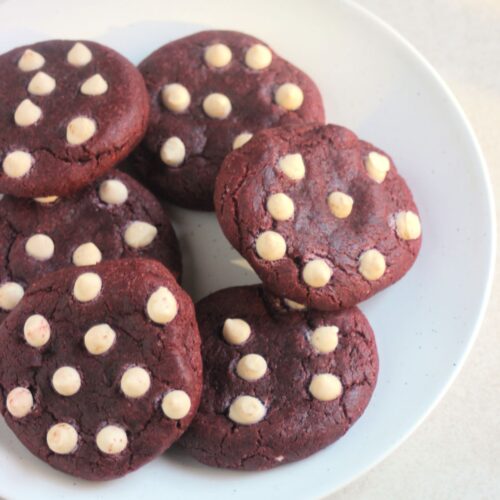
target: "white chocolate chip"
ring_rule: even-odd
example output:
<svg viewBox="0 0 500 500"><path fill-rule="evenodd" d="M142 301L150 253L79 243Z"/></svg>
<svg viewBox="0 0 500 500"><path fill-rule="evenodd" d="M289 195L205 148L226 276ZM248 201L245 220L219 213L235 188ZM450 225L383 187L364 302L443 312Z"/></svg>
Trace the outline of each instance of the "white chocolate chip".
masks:
<svg viewBox="0 0 500 500"><path fill-rule="evenodd" d="M185 112L188 108L191 102L191 97L189 92L185 86L181 84L177 83L173 83L164 86L162 90L162 101L165 107L171 111L175 113L180 113Z"/></svg>
<svg viewBox="0 0 500 500"><path fill-rule="evenodd" d="M45 64L45 60L43 56L37 52L30 49L26 49L23 53L21 57L18 62L18 68L24 72L28 72L36 70L40 68Z"/></svg>
<svg viewBox="0 0 500 500"><path fill-rule="evenodd" d="M157 228L151 224L141 221L134 221L127 226L124 235L124 239L127 245L135 249L144 248L151 244L158 234Z"/></svg>
<svg viewBox="0 0 500 500"><path fill-rule="evenodd" d="M32 236L26 241L25 248L27 254L36 260L41 261L46 261L52 258L54 254L54 248L55 248L53 240L48 236L44 234L37 234Z"/></svg>
<svg viewBox="0 0 500 500"><path fill-rule="evenodd" d="M73 294L76 299L81 302L88 302L93 300L100 294L102 286L102 281L99 275L91 272L87 272L82 274L76 279L73 290Z"/></svg>
<svg viewBox="0 0 500 500"><path fill-rule="evenodd" d="M84 343L87 350L90 354L99 355L106 353L114 345L116 338L116 332L107 324L99 324L90 328L86 333L84 337Z"/></svg>
<svg viewBox="0 0 500 500"><path fill-rule="evenodd" d="M401 239L406 240L411 240L418 239L421 235L421 225L419 217L417 214L411 211L400 211L396 216L396 230L397 234Z"/></svg>
<svg viewBox="0 0 500 500"><path fill-rule="evenodd" d="M160 155L161 159L166 165L176 167L182 164L185 158L186 152L185 146L183 142L179 137L174 136L167 139L163 144L160 151Z"/></svg>
<svg viewBox="0 0 500 500"><path fill-rule="evenodd" d="M121 453L127 446L128 442L127 435L123 428L113 425L107 425L98 432L96 438L96 442L97 446L102 453L113 455Z"/></svg>
<svg viewBox="0 0 500 500"><path fill-rule="evenodd" d="M299 303L287 298L284 298L284 302L287 307L293 310L301 311L306 310L306 305L302 304Z"/></svg>
<svg viewBox="0 0 500 500"><path fill-rule="evenodd" d="M71 396L75 394L80 390L81 384L81 378L79 372L75 368L68 366L64 366L57 369L54 373L52 377L52 385L55 391L59 394L63 396Z"/></svg>
<svg viewBox="0 0 500 500"><path fill-rule="evenodd" d="M106 93L108 89L108 84L101 74L96 74L89 78L81 85L80 90L82 94L89 96L97 96L102 95Z"/></svg>
<svg viewBox="0 0 500 500"><path fill-rule="evenodd" d="M8 311L12 310L20 301L24 295L24 291L22 286L17 283L13 282L5 282L0 285L0 309Z"/></svg>
<svg viewBox="0 0 500 500"><path fill-rule="evenodd" d="M366 279L370 281L377 280L382 277L385 272L386 268L386 264L385 259L381 252L376 249L371 249L362 253L359 259L359 267L358 269L361 275Z"/></svg>
<svg viewBox="0 0 500 500"><path fill-rule="evenodd" d="M208 66L216 68L220 68L225 66L230 63L232 58L232 54L230 48L224 44L219 43L208 46L205 51L204 56L205 61Z"/></svg>
<svg viewBox="0 0 500 500"><path fill-rule="evenodd" d="M14 120L17 125L21 127L25 127L30 126L37 122L40 118L42 114L41 108L34 104L30 99L26 98L19 104L15 112L14 116Z"/></svg>
<svg viewBox="0 0 500 500"><path fill-rule="evenodd" d="M125 184L121 180L113 179L108 179L101 183L99 190L99 198L105 203L112 205L120 205L126 202L128 198L128 190Z"/></svg>
<svg viewBox="0 0 500 500"><path fill-rule="evenodd" d="M56 82L54 78L42 71L38 71L33 77L30 82L28 86L28 92L34 95L41 96L45 96L51 94L54 90L56 86Z"/></svg>
<svg viewBox="0 0 500 500"><path fill-rule="evenodd" d="M147 304L147 313L149 318L154 322L158 324L166 324L171 322L176 317L178 310L178 304L173 294L166 287L160 286L149 298Z"/></svg>
<svg viewBox="0 0 500 500"><path fill-rule="evenodd" d="M70 50L67 55L67 61L73 66L77 67L81 67L87 65L92 59L92 54L88 47L80 42L76 42Z"/></svg>
<svg viewBox="0 0 500 500"><path fill-rule="evenodd" d="M203 109L206 114L211 118L218 119L224 119L228 117L231 112L232 108L231 103L227 96L220 93L212 93L207 96L203 101Z"/></svg>
<svg viewBox="0 0 500 500"><path fill-rule="evenodd" d="M266 409L263 403L258 399L252 396L244 395L236 398L229 407L229 418L236 423L243 425L249 425L257 423L265 417L266 413Z"/></svg>
<svg viewBox="0 0 500 500"><path fill-rule="evenodd" d="M235 345L240 345L247 341L251 333L251 329L249 324L245 321L241 319L235 318L227 318L224 323L223 330L222 330L224 339L230 344Z"/></svg>
<svg viewBox="0 0 500 500"><path fill-rule="evenodd" d="M327 373L314 375L309 386L309 391L315 399L322 401L331 401L337 399L342 393L342 384L337 376Z"/></svg>
<svg viewBox="0 0 500 500"><path fill-rule="evenodd" d="M283 193L277 193L270 196L267 200L267 209L270 214L274 220L281 221L285 221L293 218L295 209L293 200L287 195Z"/></svg>
<svg viewBox="0 0 500 500"><path fill-rule="evenodd" d="M233 139L232 149L234 150L239 148L246 144L253 136L253 134L249 132L243 132L236 136L234 140Z"/></svg>
<svg viewBox="0 0 500 500"><path fill-rule="evenodd" d="M247 51L245 55L245 64L250 68L254 70L261 70L268 67L272 61L272 54L271 50L267 47L259 43L258 43L251 46Z"/></svg>
<svg viewBox="0 0 500 500"><path fill-rule="evenodd" d="M78 434L75 428L71 425L67 423L59 423L52 426L47 433L46 440L47 444L51 451L57 454L63 454L63 455L72 453L76 449L78 441Z"/></svg>
<svg viewBox="0 0 500 500"><path fill-rule="evenodd" d="M294 111L300 108L303 103L304 97L303 92L300 87L292 83L285 83L279 87L276 91L275 96L275 100L277 104L285 109L290 111Z"/></svg>
<svg viewBox="0 0 500 500"><path fill-rule="evenodd" d="M51 335L51 330L50 325L46 318L39 314L34 314L27 318L24 324L23 330L25 341L26 339L27 344L33 347L38 348L42 347L48 343Z"/></svg>
<svg viewBox="0 0 500 500"><path fill-rule="evenodd" d="M94 265L102 261L102 254L97 246L92 242L87 242L77 247L73 253L72 260L74 265L79 267L82 266L89 266Z"/></svg>
<svg viewBox="0 0 500 500"><path fill-rule="evenodd" d="M369 153L365 160L365 167L370 178L376 182L381 183L384 181L387 174L390 169L390 163L389 159L385 156L374 151Z"/></svg>
<svg viewBox="0 0 500 500"><path fill-rule="evenodd" d="M33 407L34 402L32 394L28 388L22 387L16 387L9 392L6 399L6 406L8 411L13 417L18 418L22 418L29 414Z"/></svg>
<svg viewBox="0 0 500 500"><path fill-rule="evenodd" d="M263 377L267 370L267 362L261 355L257 354L247 354L241 358L237 364L236 368L236 372L239 377L247 381L255 381Z"/></svg>
<svg viewBox="0 0 500 500"><path fill-rule="evenodd" d="M310 337L310 341L312 345L319 353L323 354L327 354L333 352L336 348L338 344L338 336L339 328L333 325L329 326L321 326L315 329Z"/></svg>
<svg viewBox="0 0 500 500"><path fill-rule="evenodd" d="M127 369L122 375L120 383L120 388L125 395L130 398L139 398L146 394L151 385L151 381L149 373L142 367L135 366Z"/></svg>
<svg viewBox="0 0 500 500"><path fill-rule="evenodd" d="M55 195L50 195L52 196L38 197L34 198L35 201L41 204L51 204L58 200L60 198L59 197Z"/></svg>
<svg viewBox="0 0 500 500"><path fill-rule="evenodd" d="M286 254L287 246L283 237L278 233L274 231L265 231L259 235L256 241L256 252L261 258L267 261L275 261L283 258Z"/></svg>
<svg viewBox="0 0 500 500"><path fill-rule="evenodd" d="M330 267L325 260L321 259L315 259L308 262L304 267L302 272L302 276L306 284L314 288L318 288L323 287L330 281L332 275L332 271Z"/></svg>
<svg viewBox="0 0 500 500"><path fill-rule="evenodd" d="M353 203L354 201L352 197L344 193L339 191L331 192L328 198L328 205L331 212L334 216L338 218L343 219L349 216L352 211Z"/></svg>
<svg viewBox="0 0 500 500"><path fill-rule="evenodd" d="M90 139L95 133L97 129L96 123L94 120L84 116L78 116L70 121L67 126L66 133L66 138L67 142L71 145L80 145L84 143Z"/></svg>
<svg viewBox="0 0 500 500"><path fill-rule="evenodd" d="M13 178L18 178L22 177L27 174L30 170L34 162L34 158L28 153L20 150L16 150L11 152L7 154L3 161L2 166L5 173L8 177Z"/></svg>
<svg viewBox="0 0 500 500"><path fill-rule="evenodd" d="M284 174L288 177L293 180L300 180L304 178L305 174L305 166L302 155L298 153L293 154L288 154L283 157L279 159L279 167Z"/></svg>
<svg viewBox="0 0 500 500"><path fill-rule="evenodd" d="M169 418L173 420L179 420L185 417L189 412L191 408L191 401L188 395L185 391L179 390L174 390L164 395L161 406L163 413Z"/></svg>

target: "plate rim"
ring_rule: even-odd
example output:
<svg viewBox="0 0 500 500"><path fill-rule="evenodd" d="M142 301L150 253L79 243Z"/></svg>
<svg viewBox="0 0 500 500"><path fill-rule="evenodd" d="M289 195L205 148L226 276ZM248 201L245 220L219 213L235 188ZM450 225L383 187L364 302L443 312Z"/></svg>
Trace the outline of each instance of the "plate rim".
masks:
<svg viewBox="0 0 500 500"><path fill-rule="evenodd" d="M339 483L337 487L320 494L317 498L322 498L335 493L345 488L363 476L385 460L394 452L413 434L438 406L463 368L466 361L479 334L490 301L495 271L497 248L497 227L495 203L491 179L487 162L478 139L470 122L458 99L441 75L419 50L396 29L387 22L367 8L354 0L339 0L344 4L377 25L408 50L425 68L442 90L453 106L470 140L477 158L483 184L486 190L488 211L490 219L489 235L491 239L489 249L488 272L479 310L476 316L472 330L462 354L449 374L446 381L434 400L407 431L377 458L350 477Z"/></svg>

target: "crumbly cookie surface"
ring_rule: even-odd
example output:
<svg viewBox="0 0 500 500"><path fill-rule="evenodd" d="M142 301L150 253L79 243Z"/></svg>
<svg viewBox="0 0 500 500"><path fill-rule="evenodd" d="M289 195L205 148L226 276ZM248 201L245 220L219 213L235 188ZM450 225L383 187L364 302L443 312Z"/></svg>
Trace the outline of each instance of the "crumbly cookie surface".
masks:
<svg viewBox="0 0 500 500"><path fill-rule="evenodd" d="M151 100L151 114L147 133L137 156L138 172L151 187L174 203L190 208L213 210L213 191L216 175L224 158L232 149L240 147L259 129L290 123L324 122L324 113L321 96L315 84L306 74L279 56L263 42L251 36L232 31L205 31L175 41L160 48L144 60L139 67L145 79Z"/></svg>
<svg viewBox="0 0 500 500"><path fill-rule="evenodd" d="M190 298L179 286L172 275L159 262L142 259L124 259L89 267L64 269L43 277L28 290L19 306L9 315L0 328L0 373L1 411L8 425L31 452L57 469L82 478L98 480L118 477L136 469L164 451L186 430L198 407L202 381L200 342L193 305Z"/></svg>
<svg viewBox="0 0 500 500"><path fill-rule="evenodd" d="M333 310L352 306L376 293L401 278L415 261L421 245L421 227L419 215L410 190L387 154L374 146L357 138L355 134L343 127L331 125L309 125L273 128L256 134L248 144L227 156L218 176L214 198L217 216L224 232L231 243L248 261L268 288L275 294L309 307L324 310Z"/></svg>
<svg viewBox="0 0 500 500"><path fill-rule="evenodd" d="M167 214L153 195L131 177L119 171L113 171L78 193L68 198L53 197L33 199L26 199L3 196L0 201L0 322L21 298L26 287L32 282L43 275L64 267L93 265L105 260L140 257L154 258L163 263L179 279L181 272L181 258L177 239Z"/></svg>
<svg viewBox="0 0 500 500"><path fill-rule="evenodd" d="M297 312L283 307L278 298L267 295L259 285L221 290L200 301L196 308L203 346L204 376L203 396L199 411L188 431L181 440L181 444L198 460L212 466L246 470L266 469L307 457L342 436L364 411L375 387L378 369L377 351L372 330L363 314L356 308L330 313L314 311Z"/></svg>
<svg viewBox="0 0 500 500"><path fill-rule="evenodd" d="M51 40L16 48L0 56L2 71L0 79L0 192L22 197L67 196L81 189L125 158L140 140L145 131L149 114L149 102L143 79L135 67L125 58L113 50L97 43L88 41Z"/></svg>

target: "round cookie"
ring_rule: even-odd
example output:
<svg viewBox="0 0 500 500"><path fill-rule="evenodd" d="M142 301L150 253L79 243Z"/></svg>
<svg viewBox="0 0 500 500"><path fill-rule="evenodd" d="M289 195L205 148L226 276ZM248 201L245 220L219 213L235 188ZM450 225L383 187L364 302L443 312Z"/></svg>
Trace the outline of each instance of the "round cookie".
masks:
<svg viewBox="0 0 500 500"><path fill-rule="evenodd" d="M3 69L0 81L0 192L20 197L67 196L82 188L114 166L128 155L145 134L149 113L149 101L143 79L137 69L125 58L113 50L97 43L88 41L51 40L16 48L0 56L0 65Z"/></svg>
<svg viewBox="0 0 500 500"><path fill-rule="evenodd" d="M280 296L315 309L332 310L353 306L400 279L415 261L421 245L421 229L419 216L411 192L388 155L374 146L358 139L354 133L340 126L307 125L275 128L257 133L247 146L228 155L218 176L214 198L217 216L226 236L234 247L248 260L268 289Z"/></svg>
<svg viewBox="0 0 500 500"><path fill-rule="evenodd" d="M181 275L181 258L176 237L168 216L154 196L131 177L118 171L113 171L78 193L68 198L26 199L3 196L0 200L0 322L22 297L24 288L40 276L63 267L92 265L104 260L137 257L147 257L157 259L170 269L177 279Z"/></svg>
<svg viewBox="0 0 500 500"><path fill-rule="evenodd" d="M192 209L213 210L213 192L216 175L225 156L233 149L242 146L254 133L263 128L293 123L324 122L322 98L315 84L307 75L279 56L263 42L251 36L231 31L204 31L172 42L160 48L144 60L139 67L144 77L151 98L151 114L147 133L136 155L138 173L152 189L174 203Z"/></svg>
<svg viewBox="0 0 500 500"><path fill-rule="evenodd" d="M31 286L21 302L0 327L0 371L1 411L8 425L24 445L35 455L60 471L91 480L112 479L133 471L164 451L184 432L195 414L199 402L202 380L200 341L192 301L166 269L157 261L138 259L123 259L83 268L67 268L45 276Z"/></svg>
<svg viewBox="0 0 500 500"><path fill-rule="evenodd" d="M304 458L332 443L344 434L365 410L375 387L378 370L378 357L372 329L364 316L356 307L338 312L291 311L281 307L279 299L267 295L259 285L221 290L200 301L195 308L201 335L204 369L204 383L200 408L191 426L180 442L198 460L208 465L234 469L267 469Z"/></svg>

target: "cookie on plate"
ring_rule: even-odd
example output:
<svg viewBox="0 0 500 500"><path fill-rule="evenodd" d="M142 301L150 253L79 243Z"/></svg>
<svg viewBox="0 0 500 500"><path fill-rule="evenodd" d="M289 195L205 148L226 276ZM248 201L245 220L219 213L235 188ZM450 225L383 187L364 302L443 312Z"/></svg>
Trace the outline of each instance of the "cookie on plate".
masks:
<svg viewBox="0 0 500 500"><path fill-rule="evenodd" d="M144 60L139 67L144 77L151 98L151 113L148 130L137 156L137 171L145 182L167 199L179 205L192 209L213 210L213 191L216 175L226 154L248 141L254 133L263 128L286 124L324 121L322 98L314 82L303 72L279 56L263 42L251 36L231 31L205 31L172 42L160 48Z"/></svg>
<svg viewBox="0 0 500 500"><path fill-rule="evenodd" d="M157 259L170 269L177 279L181 275L181 258L175 233L167 214L153 195L131 177L118 171L113 171L70 198L54 198L24 199L4 195L0 201L0 322L22 297L24 288L40 276L63 267L93 265L105 260L133 257L147 257Z"/></svg>
<svg viewBox="0 0 500 500"><path fill-rule="evenodd" d="M322 310L334 310L351 306L371 296L401 278L415 261L421 245L421 223L411 192L388 155L376 147L359 139L353 132L336 125L310 125L275 128L260 132L243 148L228 155L218 176L214 198L217 216L224 232L231 243L248 261L271 292L300 304Z"/></svg>
<svg viewBox="0 0 500 500"><path fill-rule="evenodd" d="M88 41L51 40L14 49L0 56L2 71L0 80L0 192L21 197L66 196L82 188L114 166L130 152L144 135L149 114L149 101L144 82L139 72L127 59L108 47Z"/></svg>
<svg viewBox="0 0 500 500"><path fill-rule="evenodd" d="M202 341L204 380L202 400L197 414L181 443L196 459L208 465L234 469L267 469L304 458L335 441L347 431L365 410L375 387L378 371L378 357L372 329L363 314L356 308L335 312L304 311L284 312L273 297L268 296L259 285L226 289L215 293L197 303L196 310Z"/></svg>
<svg viewBox="0 0 500 500"><path fill-rule="evenodd" d="M21 302L0 327L0 373L1 411L9 427L31 452L55 468L72 475L93 480L111 479L133 471L164 451L186 430L198 407L202 382L200 342L192 301L166 269L156 261L140 259L125 259L83 268L67 268L45 276L31 286Z"/></svg>

